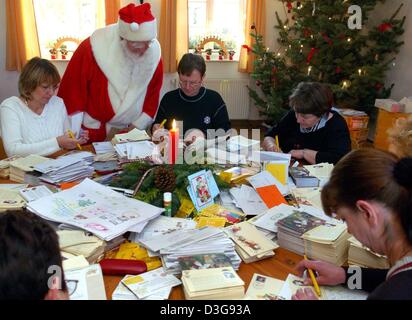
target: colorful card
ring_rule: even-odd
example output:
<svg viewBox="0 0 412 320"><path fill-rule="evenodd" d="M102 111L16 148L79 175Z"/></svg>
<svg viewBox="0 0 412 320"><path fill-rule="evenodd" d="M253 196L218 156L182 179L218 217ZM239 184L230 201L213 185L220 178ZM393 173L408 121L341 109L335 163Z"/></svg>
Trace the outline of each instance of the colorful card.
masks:
<svg viewBox="0 0 412 320"><path fill-rule="evenodd" d="M191 198L196 209L199 211L213 204L214 202L213 194L211 189L215 186L211 186L206 172L207 171L203 170L199 172L192 175L188 177L189 181L188 191ZM216 190L213 191L216 192Z"/></svg>

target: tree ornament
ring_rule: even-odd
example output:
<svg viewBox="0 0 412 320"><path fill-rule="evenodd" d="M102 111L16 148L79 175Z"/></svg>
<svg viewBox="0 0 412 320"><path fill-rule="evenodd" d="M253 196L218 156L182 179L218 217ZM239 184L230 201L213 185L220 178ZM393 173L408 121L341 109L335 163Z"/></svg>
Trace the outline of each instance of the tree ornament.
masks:
<svg viewBox="0 0 412 320"><path fill-rule="evenodd" d="M154 172L154 179L155 185L160 191L165 192L172 192L175 190L176 186L176 177L172 167L165 167L161 166L157 168L156 168Z"/></svg>
<svg viewBox="0 0 412 320"><path fill-rule="evenodd" d="M288 13L292 13L291 12L293 8L292 2L290 1L287 2Z"/></svg>
<svg viewBox="0 0 412 320"><path fill-rule="evenodd" d="M338 66L337 68L336 66L336 74L340 74L342 72L342 68Z"/></svg>
<svg viewBox="0 0 412 320"><path fill-rule="evenodd" d="M318 51L319 51L319 49L313 48L312 47L307 58L307 64L310 64L313 58L314 54Z"/></svg>
<svg viewBox="0 0 412 320"><path fill-rule="evenodd" d="M322 32L321 34L324 40L331 46L333 45L333 41L331 40L327 34Z"/></svg>
<svg viewBox="0 0 412 320"><path fill-rule="evenodd" d="M390 23L384 23L378 26L378 30L382 33L383 33L393 28L393 25Z"/></svg>

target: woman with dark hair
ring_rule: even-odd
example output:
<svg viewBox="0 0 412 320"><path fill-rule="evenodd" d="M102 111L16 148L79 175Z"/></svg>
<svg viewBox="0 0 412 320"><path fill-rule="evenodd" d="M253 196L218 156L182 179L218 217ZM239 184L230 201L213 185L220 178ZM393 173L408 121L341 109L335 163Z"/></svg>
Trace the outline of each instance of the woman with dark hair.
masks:
<svg viewBox="0 0 412 320"><path fill-rule="evenodd" d="M386 152L374 149L360 149L351 153L341 160L334 169L330 180L322 190L322 200L324 211L329 215L345 221L348 227L348 231L364 245L379 254L386 255L391 266L391 270L358 269L358 277L344 268L335 266L326 262L312 261L302 261L297 268L301 275L306 268L312 269L318 273L317 280L320 285L329 285L348 284L349 289L353 281L348 281L352 275L361 282L355 287L370 292L368 299L412 299L412 182L412 158L404 158L400 160L394 155ZM312 299L316 298L312 290L300 290L293 299ZM305 279L307 285L311 283L311 279Z"/></svg>
<svg viewBox="0 0 412 320"><path fill-rule="evenodd" d="M346 154L351 150L351 142L348 128L344 119L335 111L331 110L333 106L333 94L328 86L320 83L302 82L297 87L289 99L291 110L280 120L278 124L269 130L263 143L263 148L267 151L281 151L277 148L275 137L278 136L280 148L283 152L291 153L292 157L299 160L303 160L311 164L326 162L335 164Z"/></svg>
<svg viewBox="0 0 412 320"><path fill-rule="evenodd" d="M69 125L66 109L63 100L55 96L56 91L60 82L60 76L55 66L47 60L35 57L24 66L19 78L19 89L20 97L11 97L2 102L0 107L1 121L1 134L5 150L8 156L26 156L31 154L48 155L53 153L61 149L75 149L77 145L86 143L88 139L88 132L84 131L79 140L72 139L67 132Z"/></svg>

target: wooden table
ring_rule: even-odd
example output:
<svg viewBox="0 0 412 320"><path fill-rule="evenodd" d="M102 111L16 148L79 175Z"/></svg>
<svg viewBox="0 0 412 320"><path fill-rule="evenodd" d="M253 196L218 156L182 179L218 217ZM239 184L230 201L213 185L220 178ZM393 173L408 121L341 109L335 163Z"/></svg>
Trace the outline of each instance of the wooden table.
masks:
<svg viewBox="0 0 412 320"><path fill-rule="evenodd" d="M284 249L280 248L275 251L275 256L264 260L248 264L242 262L238 271L239 275L245 283L245 290L247 289L252 278L255 273L277 278L284 281L289 273L295 273L295 267L297 263L303 259L303 257ZM105 287L107 298L110 300L114 291L122 278L122 276L104 276ZM169 298L171 300L183 300L185 299L182 286L178 286L173 289ZM84 152L85 151L95 152L91 144L83 147ZM55 158L67 152L60 151L48 157ZM0 184L15 183L15 182L5 179L0 179Z"/></svg>
<svg viewBox="0 0 412 320"><path fill-rule="evenodd" d="M242 263L238 272L239 275L245 283L245 292L253 276L256 273L276 278L284 281L290 273L295 273L295 268L297 263L302 260L302 257L285 249L280 248L275 251L276 253L274 257L248 264ZM107 298L111 300L113 292L123 277L119 276L104 276L105 287ZM185 300L182 286L174 287L168 300Z"/></svg>

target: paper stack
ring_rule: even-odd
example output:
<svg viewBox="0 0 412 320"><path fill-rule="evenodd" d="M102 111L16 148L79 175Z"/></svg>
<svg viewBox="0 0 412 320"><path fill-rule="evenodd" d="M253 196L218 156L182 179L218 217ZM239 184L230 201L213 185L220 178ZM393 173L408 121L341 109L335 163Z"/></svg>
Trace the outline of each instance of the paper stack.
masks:
<svg viewBox="0 0 412 320"><path fill-rule="evenodd" d="M347 230L347 225L336 220L334 223L329 222L325 224L308 231L302 235L304 242L306 255L312 259L324 261L340 266L347 262L349 245L347 240L350 236Z"/></svg>
<svg viewBox="0 0 412 320"><path fill-rule="evenodd" d="M246 154L252 153L254 151L258 151L260 148L260 140L252 140L240 135L236 136L234 136L229 139L227 143L227 150L230 152L238 153L239 152Z"/></svg>
<svg viewBox="0 0 412 320"><path fill-rule="evenodd" d="M297 188L319 187L320 181L317 177L310 175L309 171L303 167L291 167L289 170L290 176L292 177L293 181Z"/></svg>
<svg viewBox="0 0 412 320"><path fill-rule="evenodd" d="M24 183L25 181L25 175L26 173L34 171L34 166L45 162L51 160L48 158L36 155L29 155L29 156L15 160L10 162L10 180Z"/></svg>
<svg viewBox="0 0 412 320"><path fill-rule="evenodd" d="M263 170L267 171L271 174L283 185L287 185L288 175L288 171L291 159L291 155L277 152L258 151L252 154L249 160L258 162L263 163Z"/></svg>
<svg viewBox="0 0 412 320"><path fill-rule="evenodd" d="M153 142L147 141L142 141L140 142L135 142L119 144L115 145L115 150L119 158L122 163L137 161L143 160L147 160L151 161L154 157L160 157L160 153L157 147Z"/></svg>
<svg viewBox="0 0 412 320"><path fill-rule="evenodd" d="M187 300L231 300L242 299L244 296L244 282L231 267L225 267L223 268L193 270L187 270L182 273L182 280L185 296Z"/></svg>
<svg viewBox="0 0 412 320"><path fill-rule="evenodd" d="M136 226L141 224L145 225L151 220L159 216L164 210L134 199L128 198L116 192L89 179L85 179L82 183L72 188L40 199L32 202L28 205L28 209L47 220L67 224L89 231L104 240L109 241L125 233Z"/></svg>
<svg viewBox="0 0 412 320"><path fill-rule="evenodd" d="M179 258L196 255L211 254L224 254L229 258L234 269L238 269L241 261L235 250L235 245L221 229L210 227L206 227L199 229L191 229L177 230L146 239L139 240L141 244L152 251L160 254L162 259L164 268L168 273L179 274L181 273L179 262Z"/></svg>
<svg viewBox="0 0 412 320"><path fill-rule="evenodd" d="M136 129L134 129L127 133L120 134L116 134L112 140L112 144L115 145L123 143L132 142L134 142L146 140L150 140L150 137L145 130L139 130L135 128Z"/></svg>
<svg viewBox="0 0 412 320"><path fill-rule="evenodd" d="M66 283L70 296L70 300L107 300L104 283L102 271L100 265L96 264L82 268L70 270L64 270Z"/></svg>
<svg viewBox="0 0 412 320"><path fill-rule="evenodd" d="M149 300L149 297L155 295L160 296L164 295L164 292L170 292L171 288L172 288L181 284L181 281L174 276L166 273L160 268L136 276L132 276L124 278L121 282L124 285L140 300L145 299Z"/></svg>
<svg viewBox="0 0 412 320"><path fill-rule="evenodd" d="M127 278L128 279L135 276L130 275L126 275L122 280L116 288L112 296L112 300L157 300L155 301L163 300L167 300L169 297L172 289L171 287L167 287L158 291L156 291L151 295L147 296L143 299L139 299L132 291L128 289L126 285L123 284L123 281L127 282Z"/></svg>
<svg viewBox="0 0 412 320"><path fill-rule="evenodd" d="M88 164L88 161L83 159L88 159L89 155L81 154L83 155L75 155L62 157L57 159L53 159L40 164L35 165L34 169L43 174L40 178L41 180L54 185L64 182L71 182L83 179L84 178L92 176L94 172L94 168Z"/></svg>
<svg viewBox="0 0 412 320"><path fill-rule="evenodd" d="M14 156L0 161L0 178L8 179L10 174L10 163L20 158L21 157L15 156Z"/></svg>
<svg viewBox="0 0 412 320"><path fill-rule="evenodd" d="M241 187L230 188L230 193L234 200L235 205L242 210L244 214L249 215L256 215L260 214L268 209L267 205L263 201L255 189L249 186L242 184Z"/></svg>
<svg viewBox="0 0 412 320"><path fill-rule="evenodd" d="M12 189L6 189L0 188L0 212L10 210L19 210L23 208L26 204L26 202L22 196L20 194L18 190Z"/></svg>
<svg viewBox="0 0 412 320"><path fill-rule="evenodd" d="M387 257L375 253L368 248L364 246L354 237L350 237L348 241L349 245L348 264L351 265L356 265L361 267L379 269L389 269L390 267Z"/></svg>
<svg viewBox="0 0 412 320"><path fill-rule="evenodd" d="M61 230L57 232L59 239L59 244L61 251L77 256L83 256L91 263L97 262L98 258L104 254L105 245L104 241L90 234L85 233L84 231L70 230Z"/></svg>
<svg viewBox="0 0 412 320"><path fill-rule="evenodd" d="M278 243L281 247L302 255L305 253L305 249L303 235L307 232L321 225L325 225L329 219L325 214L322 218L318 215L314 215L307 212L314 212L316 208L301 206L300 209L295 208L294 212L286 217L280 220L276 223L278 228Z"/></svg>
<svg viewBox="0 0 412 320"><path fill-rule="evenodd" d="M221 165L229 164L233 164L237 165L242 164L247 164L246 155L233 152L228 152L225 150L217 148L208 148L206 151L206 162L209 164L223 164Z"/></svg>
<svg viewBox="0 0 412 320"><path fill-rule="evenodd" d="M278 248L277 244L268 239L253 225L248 222L243 222L226 228L225 231L231 239L235 242L236 246L236 250L239 255L245 263L250 263L268 258L275 255L274 250Z"/></svg>
<svg viewBox="0 0 412 320"><path fill-rule="evenodd" d="M297 206L304 205L308 206L312 206L320 210L324 210L323 209L321 201L321 188L316 187L314 188L293 188L290 190L291 194L296 202Z"/></svg>

